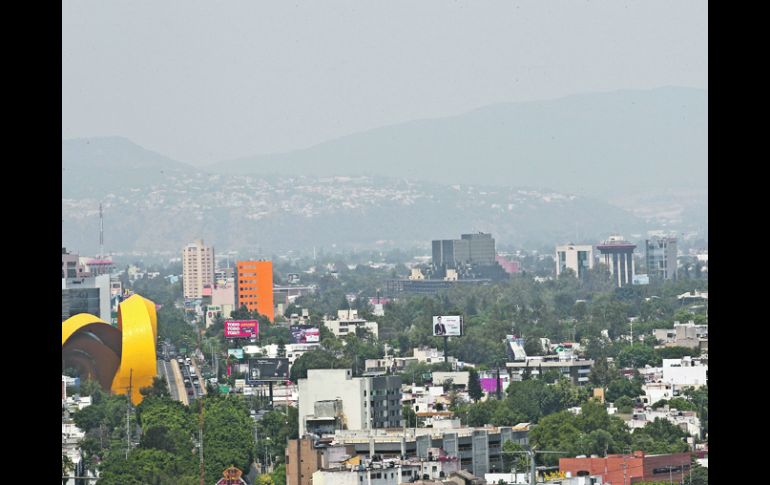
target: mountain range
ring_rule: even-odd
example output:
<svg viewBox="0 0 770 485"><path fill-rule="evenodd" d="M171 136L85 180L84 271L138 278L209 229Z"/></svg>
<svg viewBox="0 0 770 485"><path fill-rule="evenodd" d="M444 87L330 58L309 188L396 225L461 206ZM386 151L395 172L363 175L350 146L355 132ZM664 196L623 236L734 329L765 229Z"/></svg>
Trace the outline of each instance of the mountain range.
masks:
<svg viewBox="0 0 770 485"><path fill-rule="evenodd" d="M615 232L640 235L651 229L707 231L707 92L684 88L663 88L649 91L629 91L573 96L551 101L494 105L450 118L414 121L354 134L294 152L253 157L196 167L144 148L120 136L62 140L62 245L93 254L98 240L98 205L103 202L105 213L105 246L111 251L175 251L199 236L218 247L252 253L313 248L426 247L431 239L453 238L470 231L491 232L499 243L530 247L568 242L597 241Z"/></svg>
<svg viewBox="0 0 770 485"><path fill-rule="evenodd" d="M452 117L412 121L353 134L291 152L248 157L207 165L206 170L221 173L333 175L359 175L397 177L449 184L466 183L541 187L589 196L613 195L672 187L705 189L707 185L707 116L708 100L707 91L693 88L665 87L660 89L575 95L553 100L496 104Z"/></svg>

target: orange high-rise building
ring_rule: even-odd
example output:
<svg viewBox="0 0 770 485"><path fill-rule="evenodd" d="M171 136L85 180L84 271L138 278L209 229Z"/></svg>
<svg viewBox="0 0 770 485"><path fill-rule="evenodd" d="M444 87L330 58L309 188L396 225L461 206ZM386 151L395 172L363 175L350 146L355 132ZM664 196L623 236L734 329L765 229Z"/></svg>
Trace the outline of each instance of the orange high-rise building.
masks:
<svg viewBox="0 0 770 485"><path fill-rule="evenodd" d="M239 261L236 266L236 301L238 308L245 305L249 311L256 311L261 314L267 316L271 322L274 321L273 276L272 261Z"/></svg>

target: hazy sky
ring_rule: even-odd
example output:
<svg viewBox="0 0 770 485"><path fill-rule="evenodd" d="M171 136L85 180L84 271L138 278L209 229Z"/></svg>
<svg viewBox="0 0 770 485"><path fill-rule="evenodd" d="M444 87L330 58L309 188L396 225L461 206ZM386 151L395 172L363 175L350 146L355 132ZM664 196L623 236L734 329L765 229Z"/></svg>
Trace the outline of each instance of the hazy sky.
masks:
<svg viewBox="0 0 770 485"><path fill-rule="evenodd" d="M570 94L632 88L643 89L671 85L707 88L707 2L703 0L577 1L534 0L523 2L409 0L365 1L94 1L62 1L62 138L117 135L181 161L199 164L239 157L302 148L332 138L393 123L458 114L490 103L554 98Z"/></svg>

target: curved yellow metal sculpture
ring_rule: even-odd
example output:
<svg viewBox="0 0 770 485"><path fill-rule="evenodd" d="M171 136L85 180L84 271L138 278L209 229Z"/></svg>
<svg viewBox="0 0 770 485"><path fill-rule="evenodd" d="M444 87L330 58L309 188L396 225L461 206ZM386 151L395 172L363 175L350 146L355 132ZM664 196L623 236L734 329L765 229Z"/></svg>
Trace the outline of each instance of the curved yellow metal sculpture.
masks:
<svg viewBox="0 0 770 485"><path fill-rule="evenodd" d="M157 316L154 302L136 294L121 303L118 308L118 324L117 328L93 315L84 313L73 316L62 323L62 358L77 364L88 376L96 378L104 389L119 394L127 394L130 385L132 403L139 404L142 400L140 389L151 385L157 373L156 343L157 337Z"/></svg>

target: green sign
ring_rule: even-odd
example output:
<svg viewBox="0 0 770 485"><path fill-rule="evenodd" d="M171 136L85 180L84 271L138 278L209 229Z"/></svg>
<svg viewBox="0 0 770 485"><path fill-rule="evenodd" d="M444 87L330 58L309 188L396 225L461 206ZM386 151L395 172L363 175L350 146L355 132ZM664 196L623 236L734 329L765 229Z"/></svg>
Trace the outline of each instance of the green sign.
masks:
<svg viewBox="0 0 770 485"><path fill-rule="evenodd" d="M244 358L244 354L243 349L228 349L227 354L228 352L228 356L233 356L237 359L239 359L239 360Z"/></svg>
<svg viewBox="0 0 770 485"><path fill-rule="evenodd" d="M226 385L220 385L219 388L219 392L225 394L229 393L230 387Z"/></svg>

